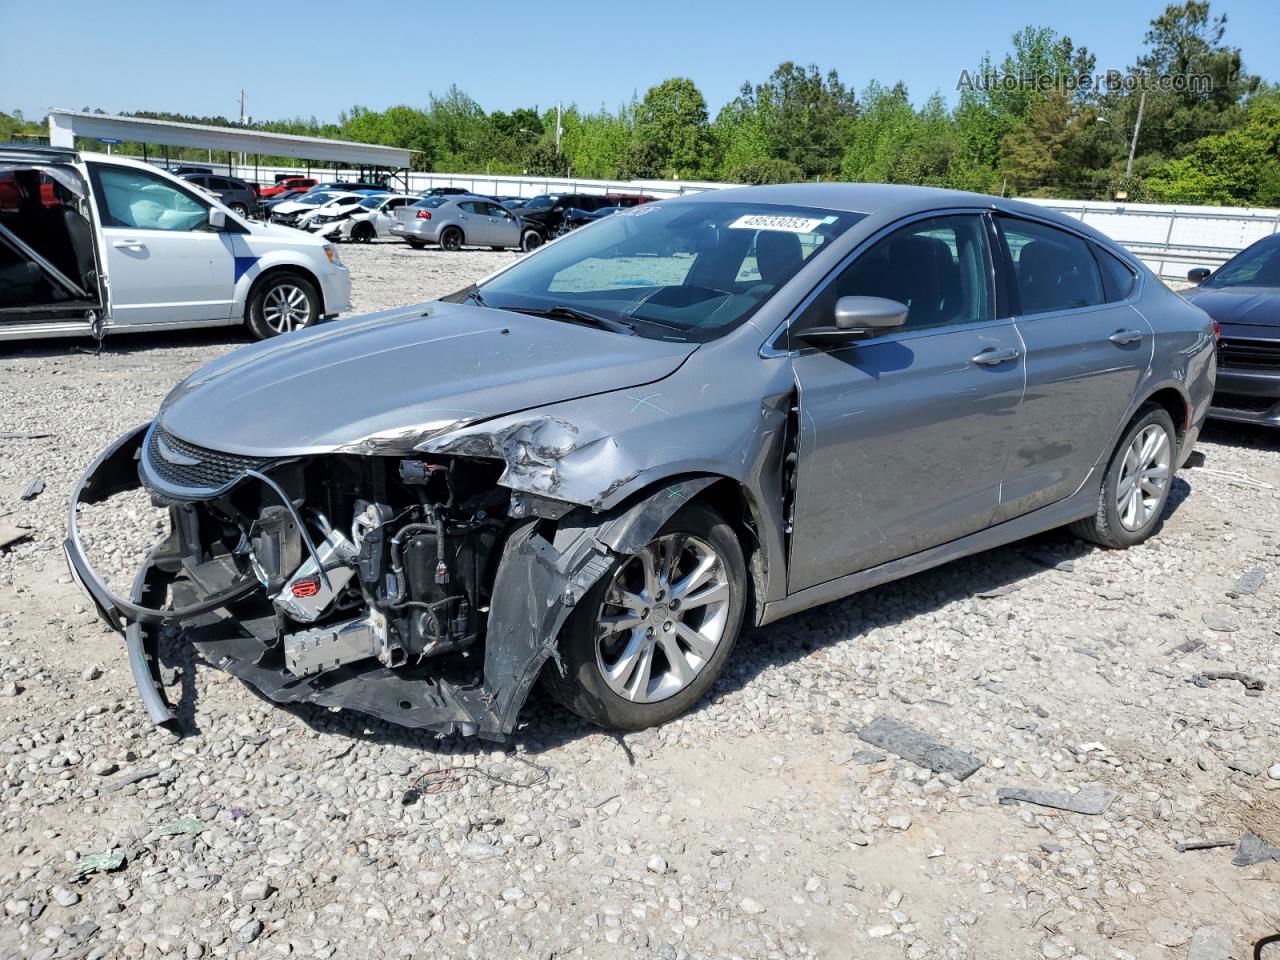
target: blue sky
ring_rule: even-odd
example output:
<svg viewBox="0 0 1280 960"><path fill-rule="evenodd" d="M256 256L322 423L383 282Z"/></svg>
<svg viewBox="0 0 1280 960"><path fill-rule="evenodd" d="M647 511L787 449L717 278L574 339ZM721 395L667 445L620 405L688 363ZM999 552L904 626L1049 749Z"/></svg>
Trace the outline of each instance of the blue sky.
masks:
<svg viewBox="0 0 1280 960"><path fill-rule="evenodd" d="M260 120L312 114L325 121L355 103L379 109L398 103L419 105L454 82L490 110L575 101L582 108L612 107L667 77L686 74L702 88L714 114L746 80L761 81L784 59L836 68L844 81L860 90L868 81L905 82L917 104L937 89L953 102L957 76L988 50L998 62L1015 31L1030 23L1050 27L1095 51L1099 70L1126 68L1140 49L1148 22L1164 8L1166 0L1127 0L1109 3L1023 2L991 4L838 0L701 2L508 2L453 4L429 2L334 3L157 2L73 0L56 4L57 29L24 15L30 0L0 0L0 23L32 27L0 31L0 109L39 117L50 106L116 111L150 109L235 118L240 88L245 87L249 114ZM1213 11L1228 14L1227 40L1242 48L1247 68L1271 81L1280 80L1280 13L1274 0L1213 0Z"/></svg>

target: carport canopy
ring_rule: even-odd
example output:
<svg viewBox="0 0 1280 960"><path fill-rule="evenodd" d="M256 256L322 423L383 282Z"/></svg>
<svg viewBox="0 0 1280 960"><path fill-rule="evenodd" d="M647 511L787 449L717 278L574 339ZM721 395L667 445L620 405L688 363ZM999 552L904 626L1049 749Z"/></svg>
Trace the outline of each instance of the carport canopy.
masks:
<svg viewBox="0 0 1280 960"><path fill-rule="evenodd" d="M410 167L410 151L393 147L247 129L222 127L57 109L51 109L48 116L50 145L73 148L77 137L113 142L135 142L168 146L195 148L220 152L292 157L314 162L389 169L402 169Z"/></svg>

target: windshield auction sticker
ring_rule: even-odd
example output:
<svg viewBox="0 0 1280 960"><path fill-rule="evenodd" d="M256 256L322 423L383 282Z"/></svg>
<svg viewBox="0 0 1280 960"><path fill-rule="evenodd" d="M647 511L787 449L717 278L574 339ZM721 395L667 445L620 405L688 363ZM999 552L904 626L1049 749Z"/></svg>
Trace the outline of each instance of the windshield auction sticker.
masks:
<svg viewBox="0 0 1280 960"><path fill-rule="evenodd" d="M768 230L804 234L811 233L824 222L822 219L771 215L744 215L728 225L729 229Z"/></svg>

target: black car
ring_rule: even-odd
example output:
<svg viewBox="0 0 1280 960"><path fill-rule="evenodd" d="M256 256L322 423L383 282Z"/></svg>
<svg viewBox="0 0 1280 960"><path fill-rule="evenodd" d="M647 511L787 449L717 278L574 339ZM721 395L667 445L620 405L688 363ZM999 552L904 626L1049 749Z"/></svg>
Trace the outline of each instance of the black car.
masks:
<svg viewBox="0 0 1280 960"><path fill-rule="evenodd" d="M565 233L571 230L615 213L623 208L619 206L605 206L592 211L572 207L564 210L560 233Z"/></svg>
<svg viewBox="0 0 1280 960"><path fill-rule="evenodd" d="M1221 328L1217 358L1219 372L1209 416L1227 420L1280 426L1280 235L1269 236L1244 249L1215 272L1200 268L1189 271L1188 278L1199 285L1184 296L1209 314Z"/></svg>
<svg viewBox="0 0 1280 960"><path fill-rule="evenodd" d="M258 197L254 190L246 181L229 176L195 173L184 175L183 179L195 184L216 195L222 202L239 215L246 217L257 210Z"/></svg>
<svg viewBox="0 0 1280 960"><path fill-rule="evenodd" d="M524 222L541 230L547 238L553 238L564 232L565 214L568 210L590 213L612 205L604 196L574 193L542 194L532 198L519 209L519 216Z"/></svg>

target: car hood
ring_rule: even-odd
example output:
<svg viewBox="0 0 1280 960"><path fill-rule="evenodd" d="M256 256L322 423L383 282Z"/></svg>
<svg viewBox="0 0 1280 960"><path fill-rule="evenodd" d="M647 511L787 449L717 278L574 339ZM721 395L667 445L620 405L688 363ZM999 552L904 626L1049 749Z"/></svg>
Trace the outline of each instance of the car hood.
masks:
<svg viewBox="0 0 1280 960"><path fill-rule="evenodd" d="M163 429L193 444L233 454L269 457L339 452L392 454L405 452L460 427L500 415L658 381L676 371L698 345L645 339L543 318L461 304L433 303L334 322L242 348L201 368L177 386L164 401L159 417Z"/></svg>
<svg viewBox="0 0 1280 960"><path fill-rule="evenodd" d="M1200 287L1185 294L1187 300L1199 307L1222 325L1280 327L1280 288L1268 287L1226 287L1222 288Z"/></svg>

